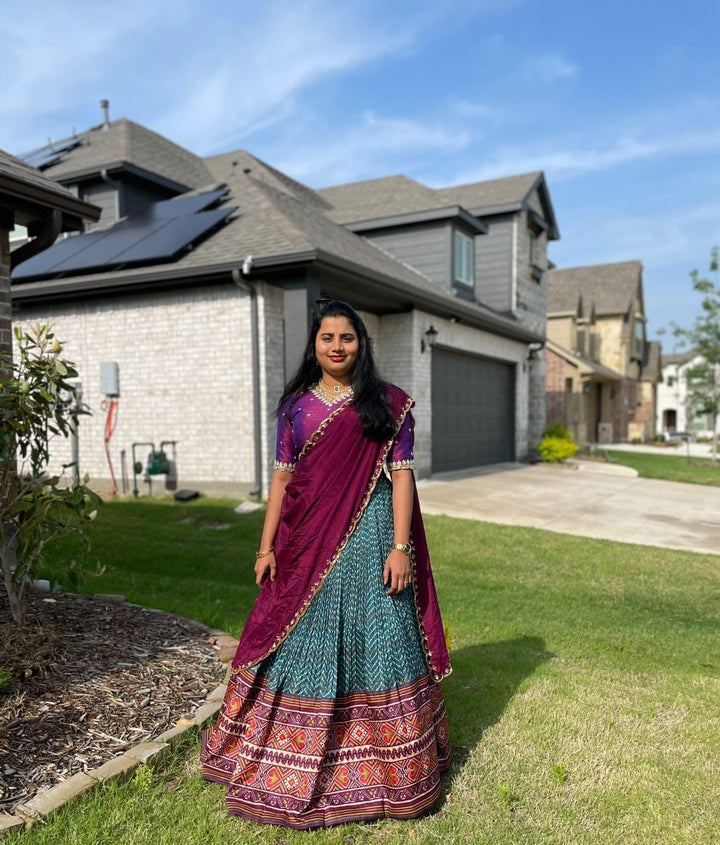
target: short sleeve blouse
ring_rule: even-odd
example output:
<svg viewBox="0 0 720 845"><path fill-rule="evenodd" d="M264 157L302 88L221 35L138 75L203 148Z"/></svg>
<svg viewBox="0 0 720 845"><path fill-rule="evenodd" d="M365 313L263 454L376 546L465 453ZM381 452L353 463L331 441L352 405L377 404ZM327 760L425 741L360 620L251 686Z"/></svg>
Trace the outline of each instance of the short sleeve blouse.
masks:
<svg viewBox="0 0 720 845"><path fill-rule="evenodd" d="M288 398L280 409L278 420L274 468L285 471L293 471L304 445L325 419L347 398L337 401L329 400L318 391L312 389L296 399ZM386 460L386 465L390 470L401 469L414 469L414 422L412 416L409 412L394 439Z"/></svg>

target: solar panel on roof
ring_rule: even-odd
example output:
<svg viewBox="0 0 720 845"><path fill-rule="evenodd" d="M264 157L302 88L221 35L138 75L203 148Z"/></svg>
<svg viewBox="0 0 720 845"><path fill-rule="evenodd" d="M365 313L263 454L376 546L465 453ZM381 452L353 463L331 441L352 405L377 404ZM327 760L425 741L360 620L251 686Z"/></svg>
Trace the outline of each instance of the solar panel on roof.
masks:
<svg viewBox="0 0 720 845"><path fill-rule="evenodd" d="M13 273L13 279L17 280L24 277L46 275L53 271L56 265L88 247L107 233L103 231L79 235L72 235L56 242L53 246L23 262Z"/></svg>
<svg viewBox="0 0 720 845"><path fill-rule="evenodd" d="M164 225L114 257L113 262L140 262L173 257L185 247L222 221L233 209L222 208L209 211L204 211L171 219Z"/></svg>
<svg viewBox="0 0 720 845"><path fill-rule="evenodd" d="M139 225L131 218L126 221L116 225L102 233L103 237L95 239L84 248L53 265L51 269L53 273L67 273L98 268L108 264L117 263L115 256L167 224L168 220L148 221L142 221ZM79 238L84 239L85 235Z"/></svg>
<svg viewBox="0 0 720 845"><path fill-rule="evenodd" d="M147 207L141 214L147 214L154 218L172 218L192 214L204 210L213 204L228 192L230 188L225 187L212 191L187 197L182 196L154 203Z"/></svg>
<svg viewBox="0 0 720 845"><path fill-rule="evenodd" d="M50 165L60 158L66 152L81 144L80 138L74 138L66 141L48 145L20 156L20 158L28 164L36 168L41 169Z"/></svg>
<svg viewBox="0 0 720 845"><path fill-rule="evenodd" d="M52 275L103 270L121 264L171 260L185 248L207 233L237 209L225 207L208 211L202 211L227 193L227 187L210 192L159 202L104 231L85 234L63 240L18 267L13 275L14 281Z"/></svg>

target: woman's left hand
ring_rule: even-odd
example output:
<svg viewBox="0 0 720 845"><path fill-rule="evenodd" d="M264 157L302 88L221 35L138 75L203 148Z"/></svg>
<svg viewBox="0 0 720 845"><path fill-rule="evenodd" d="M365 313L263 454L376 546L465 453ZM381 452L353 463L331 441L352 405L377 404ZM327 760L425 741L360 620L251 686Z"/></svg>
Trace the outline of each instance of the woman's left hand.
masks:
<svg viewBox="0 0 720 845"><path fill-rule="evenodd" d="M387 587L389 584L388 595L394 595L399 593L410 585L412 580L409 556L400 550L393 549L388 556L383 572L383 582Z"/></svg>

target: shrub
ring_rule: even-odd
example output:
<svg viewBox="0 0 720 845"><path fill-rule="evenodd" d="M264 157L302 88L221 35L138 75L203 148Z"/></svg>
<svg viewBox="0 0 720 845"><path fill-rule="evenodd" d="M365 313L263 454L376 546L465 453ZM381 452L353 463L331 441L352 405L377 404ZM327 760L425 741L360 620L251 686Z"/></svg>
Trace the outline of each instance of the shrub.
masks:
<svg viewBox="0 0 720 845"><path fill-rule="evenodd" d="M546 428L543 434L543 438L554 438L564 440L573 441L573 435L561 422L557 422Z"/></svg>
<svg viewBox="0 0 720 845"><path fill-rule="evenodd" d="M101 501L97 495L83 484L69 482L61 475L49 476L45 470L49 457L49 441L55 436L67 437L77 424L77 415L88 411L77 407L76 390L70 379L78 375L72 363L61 358L62 345L46 325L36 325L29 334L16 327L14 333L18 343L18 361L0 354L0 573L2 577L2 589L9 604L13 621L20 627L24 622L25 596L38 566L47 562L47 546L60 537L74 536L70 551L62 567L62 575L75 586L88 571L90 545L88 527Z"/></svg>
<svg viewBox="0 0 720 845"><path fill-rule="evenodd" d="M549 436L545 436L538 446L538 450L544 462L561 462L575 455L578 450L578 445L570 439Z"/></svg>

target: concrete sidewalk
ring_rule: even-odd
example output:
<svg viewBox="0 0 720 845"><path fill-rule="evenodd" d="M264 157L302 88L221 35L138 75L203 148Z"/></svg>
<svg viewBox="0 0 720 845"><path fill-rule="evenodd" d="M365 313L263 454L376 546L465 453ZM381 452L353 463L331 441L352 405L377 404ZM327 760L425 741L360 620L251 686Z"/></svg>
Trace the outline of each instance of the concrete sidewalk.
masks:
<svg viewBox="0 0 720 845"><path fill-rule="evenodd" d="M696 552L720 554L720 487L715 487L639 478L631 468L579 460L575 465L548 465L501 464L490 467L436 475L417 484L423 514L440 514L506 524L535 527L558 532Z"/></svg>

